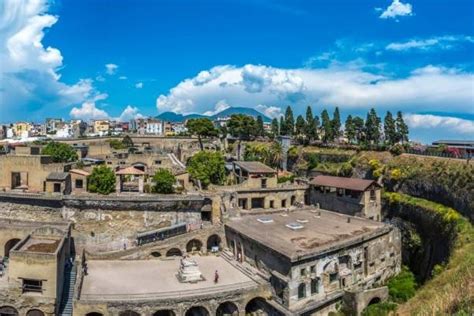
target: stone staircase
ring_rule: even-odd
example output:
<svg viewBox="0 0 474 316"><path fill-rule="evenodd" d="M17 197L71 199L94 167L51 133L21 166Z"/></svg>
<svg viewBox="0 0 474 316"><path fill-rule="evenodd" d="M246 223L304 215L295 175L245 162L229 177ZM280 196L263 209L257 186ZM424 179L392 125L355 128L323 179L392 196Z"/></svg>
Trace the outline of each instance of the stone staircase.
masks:
<svg viewBox="0 0 474 316"><path fill-rule="evenodd" d="M64 288L63 286L62 298L59 309L58 316L72 316L73 312L73 299L77 270L77 266L75 262L72 267L67 268L65 271Z"/></svg>

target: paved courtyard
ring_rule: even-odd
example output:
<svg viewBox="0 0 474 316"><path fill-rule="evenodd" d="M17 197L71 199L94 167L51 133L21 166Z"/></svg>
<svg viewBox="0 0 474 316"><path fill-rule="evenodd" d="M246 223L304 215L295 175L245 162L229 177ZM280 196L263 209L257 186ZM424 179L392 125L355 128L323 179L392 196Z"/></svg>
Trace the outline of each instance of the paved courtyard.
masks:
<svg viewBox="0 0 474 316"><path fill-rule="evenodd" d="M254 281L221 257L213 256L194 256L192 257L198 264L201 272L206 280L195 283L180 283L177 277L178 268L180 263L180 258L165 258L161 260L136 260L132 261L120 260L112 260L88 261L88 275L84 277L80 300L120 300L125 298L134 300L183 296L194 296L198 294L209 294L243 289L258 286ZM219 282L215 285L214 278L215 269L219 274Z"/></svg>

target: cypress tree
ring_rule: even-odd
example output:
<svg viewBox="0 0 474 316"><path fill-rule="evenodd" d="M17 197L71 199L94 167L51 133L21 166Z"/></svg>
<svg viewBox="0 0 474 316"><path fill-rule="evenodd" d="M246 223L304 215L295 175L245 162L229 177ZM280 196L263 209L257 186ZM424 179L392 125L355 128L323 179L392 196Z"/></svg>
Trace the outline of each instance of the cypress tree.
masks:
<svg viewBox="0 0 474 316"><path fill-rule="evenodd" d="M397 140L403 142L401 143L408 142L409 138L408 137L409 133L409 129L405 122L404 121L403 116L401 111L397 112L396 124L396 128Z"/></svg>
<svg viewBox="0 0 474 316"><path fill-rule="evenodd" d="M302 115L299 115L296 120L295 130L295 134L298 136L304 136L305 134L306 126L306 122Z"/></svg>
<svg viewBox="0 0 474 316"><path fill-rule="evenodd" d="M319 139L319 135L320 121L319 116L315 115L313 121L313 127L314 139L317 140Z"/></svg>
<svg viewBox="0 0 474 316"><path fill-rule="evenodd" d="M280 124L279 122L280 128L279 127L280 133L280 135L288 135L287 128L285 120L286 119L282 116L280 116Z"/></svg>
<svg viewBox="0 0 474 316"><path fill-rule="evenodd" d="M273 118L271 124L271 133L273 138L276 138L279 134L279 125L278 120L277 118Z"/></svg>
<svg viewBox="0 0 474 316"><path fill-rule="evenodd" d="M293 112L290 106L288 106L285 113L285 118L286 130L288 135L293 135L295 127L295 123L294 119Z"/></svg>
<svg viewBox="0 0 474 316"><path fill-rule="evenodd" d="M329 117L329 115L326 109L324 109L321 114L322 123L322 127L324 134L322 139L324 143L330 142L334 140L334 137L332 133L333 131L331 121Z"/></svg>
<svg viewBox="0 0 474 316"><path fill-rule="evenodd" d="M306 118L305 135L308 140L311 140L315 138L316 128L314 125L315 122L314 119L311 107L309 105L306 110Z"/></svg>
<svg viewBox="0 0 474 316"><path fill-rule="evenodd" d="M397 141L397 134L395 120L394 120L391 112L389 111L388 110L384 119L384 130L385 142L391 145L395 144Z"/></svg>
<svg viewBox="0 0 474 316"><path fill-rule="evenodd" d="M341 126L340 113L338 107L336 107L334 113L333 118L331 122L332 128L332 132L333 138L338 138L341 134Z"/></svg>
<svg viewBox="0 0 474 316"><path fill-rule="evenodd" d="M365 125L364 121L361 117L357 116L352 119L352 125L354 126L355 136L356 143L359 144L365 140Z"/></svg>
<svg viewBox="0 0 474 316"><path fill-rule="evenodd" d="M350 143L352 143L355 141L356 133L355 126L351 115L348 115L348 116L345 122L345 135Z"/></svg>
<svg viewBox="0 0 474 316"><path fill-rule="evenodd" d="M367 141L374 144L378 144L379 143L381 134L380 129L381 120L380 117L378 117L374 108L372 108L368 113L366 123L365 121L366 139Z"/></svg>
<svg viewBox="0 0 474 316"><path fill-rule="evenodd" d="M264 125L263 120L261 115L257 116L256 125L256 136L264 136Z"/></svg>

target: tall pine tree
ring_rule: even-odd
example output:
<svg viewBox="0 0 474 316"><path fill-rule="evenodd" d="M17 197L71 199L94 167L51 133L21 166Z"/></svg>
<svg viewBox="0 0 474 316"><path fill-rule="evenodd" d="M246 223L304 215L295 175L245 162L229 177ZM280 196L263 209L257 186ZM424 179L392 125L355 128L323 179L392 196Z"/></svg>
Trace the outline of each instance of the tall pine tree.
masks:
<svg viewBox="0 0 474 316"><path fill-rule="evenodd" d="M374 108L373 108L368 112L367 117L365 124L366 141L372 144L377 144L380 142L381 134L381 129L380 125L382 120L378 117Z"/></svg>
<svg viewBox="0 0 474 316"><path fill-rule="evenodd" d="M396 128L397 140L402 142L403 143L408 142L409 138L408 136L409 134L409 129L405 122L404 121L403 116L401 110L397 112L396 124Z"/></svg>
<svg viewBox="0 0 474 316"><path fill-rule="evenodd" d="M263 121L262 116L258 115L257 117L256 124L256 136L264 136L264 125Z"/></svg>
<svg viewBox="0 0 474 316"><path fill-rule="evenodd" d="M355 133L355 140L357 144L360 144L365 141L365 125L364 121L361 117L357 116L352 119L352 123L354 127Z"/></svg>
<svg viewBox="0 0 474 316"><path fill-rule="evenodd" d="M271 124L271 133L273 138L276 138L279 134L279 125L278 120L277 118L273 118Z"/></svg>
<svg viewBox="0 0 474 316"><path fill-rule="evenodd" d="M396 128L395 121L391 112L389 111L388 110L384 119L384 130L385 142L391 145L395 144L397 141L397 133Z"/></svg>
<svg viewBox="0 0 474 316"><path fill-rule="evenodd" d="M305 120L302 115L298 115L297 119L296 120L295 131L295 135L300 136L305 136L306 121Z"/></svg>
<svg viewBox="0 0 474 316"><path fill-rule="evenodd" d="M331 122L332 128L332 132L333 138L337 138L336 139L340 136L341 136L341 126L340 113L338 107L336 107L334 113L333 118Z"/></svg>
<svg viewBox="0 0 474 316"><path fill-rule="evenodd" d="M316 128L314 125L315 122L314 119L311 107L309 105L306 110L306 119L305 134L306 138L310 141L314 139L315 138Z"/></svg>
<svg viewBox="0 0 474 316"><path fill-rule="evenodd" d="M348 116L345 122L345 135L349 142L349 143L353 143L356 139L356 132L352 117L353 116L349 115Z"/></svg>
<svg viewBox="0 0 474 316"><path fill-rule="evenodd" d="M280 124L279 122L280 128L279 127L280 132L280 135L288 135L285 119L283 116L280 116Z"/></svg>
<svg viewBox="0 0 474 316"><path fill-rule="evenodd" d="M293 135L295 126L294 115L293 117L293 112L290 106L288 106L285 113L285 120L286 130L288 135Z"/></svg>
<svg viewBox="0 0 474 316"><path fill-rule="evenodd" d="M321 114L321 118L322 122L321 121L322 129L324 134L322 138L322 139L324 143L331 142L334 140L333 131L331 121L328 113L326 109L324 109Z"/></svg>

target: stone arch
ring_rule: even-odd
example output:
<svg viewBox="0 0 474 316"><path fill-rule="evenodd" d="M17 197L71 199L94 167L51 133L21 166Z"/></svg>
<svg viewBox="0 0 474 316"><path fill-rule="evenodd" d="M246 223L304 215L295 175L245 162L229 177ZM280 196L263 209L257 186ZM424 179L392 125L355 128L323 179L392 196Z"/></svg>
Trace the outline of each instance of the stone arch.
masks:
<svg viewBox="0 0 474 316"><path fill-rule="evenodd" d="M87 313L86 316L103 316L103 314L98 312L89 312L91 313Z"/></svg>
<svg viewBox="0 0 474 316"><path fill-rule="evenodd" d="M217 234L212 234L214 235L210 235L207 240L207 250L211 251L212 247L219 247L220 250L221 248L221 241L222 243L221 237Z"/></svg>
<svg viewBox="0 0 474 316"><path fill-rule="evenodd" d="M202 249L203 243L198 239L192 239L187 243L186 248L187 253L191 253L195 251L199 251Z"/></svg>
<svg viewBox="0 0 474 316"><path fill-rule="evenodd" d="M26 314L26 316L42 316L46 315L40 310L36 309L33 309L29 310Z"/></svg>
<svg viewBox="0 0 474 316"><path fill-rule="evenodd" d="M167 309L169 310L159 310L154 313L153 316L176 316L176 313L174 311Z"/></svg>
<svg viewBox="0 0 474 316"><path fill-rule="evenodd" d="M19 314L17 310L13 307L9 306L1 306L0 309L0 315L5 316L18 316Z"/></svg>
<svg viewBox="0 0 474 316"><path fill-rule="evenodd" d="M261 297L256 297L248 301L248 302L245 307L245 315L269 315L270 313L270 309L265 299Z"/></svg>
<svg viewBox="0 0 474 316"><path fill-rule="evenodd" d="M226 302L224 302L219 305L216 311L216 316L220 316L229 315L235 316L239 315L239 311L237 305L232 302L228 301Z"/></svg>
<svg viewBox="0 0 474 316"><path fill-rule="evenodd" d="M166 257L182 256L182 251L180 249L176 248L173 248L169 249L166 253Z"/></svg>
<svg viewBox="0 0 474 316"><path fill-rule="evenodd" d="M205 307L201 306L193 306L186 311L185 316L210 316L210 314L208 310Z"/></svg>
<svg viewBox="0 0 474 316"><path fill-rule="evenodd" d="M152 253L151 251L151 256L157 258L158 258L162 256L160 252L158 251L153 251Z"/></svg>
<svg viewBox="0 0 474 316"><path fill-rule="evenodd" d="M140 314L134 311L128 310L124 311L123 311L119 313L119 316L140 316Z"/></svg>
<svg viewBox="0 0 474 316"><path fill-rule="evenodd" d="M148 165L146 163L142 162L135 162L131 164L133 167L142 171L146 172L146 170L148 167Z"/></svg>
<svg viewBox="0 0 474 316"><path fill-rule="evenodd" d="M369 302L368 302L367 306L368 306L379 303L381 302L381 298L376 296L374 298L373 296Z"/></svg>
<svg viewBox="0 0 474 316"><path fill-rule="evenodd" d="M4 250L4 255L5 257L9 257L10 252L15 246L19 241L20 243L20 239L16 238L14 238L9 240L5 243Z"/></svg>

